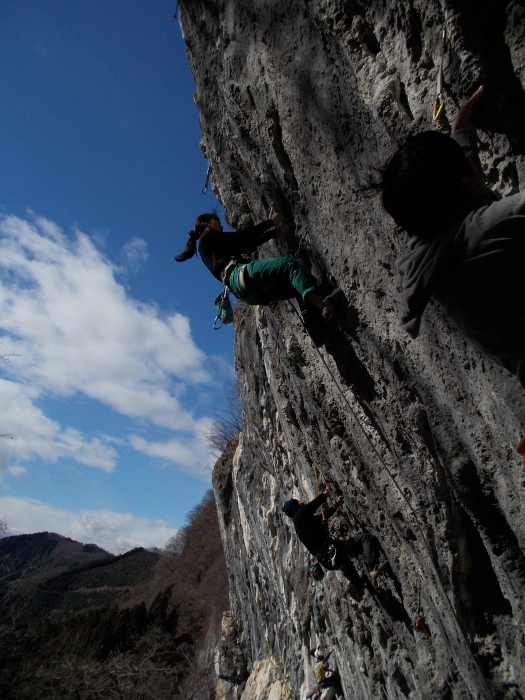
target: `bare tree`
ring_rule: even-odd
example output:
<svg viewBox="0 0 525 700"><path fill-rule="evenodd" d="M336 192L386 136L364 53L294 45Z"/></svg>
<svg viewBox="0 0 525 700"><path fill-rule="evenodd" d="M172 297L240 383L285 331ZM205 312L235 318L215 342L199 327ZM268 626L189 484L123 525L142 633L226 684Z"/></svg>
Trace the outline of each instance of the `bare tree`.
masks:
<svg viewBox="0 0 525 700"><path fill-rule="evenodd" d="M237 379L227 394L228 408L215 411L216 419L213 424L211 429L205 434L208 442L208 450L210 454L215 455L218 453L222 453L232 438L239 434L242 430L242 418L243 406Z"/></svg>

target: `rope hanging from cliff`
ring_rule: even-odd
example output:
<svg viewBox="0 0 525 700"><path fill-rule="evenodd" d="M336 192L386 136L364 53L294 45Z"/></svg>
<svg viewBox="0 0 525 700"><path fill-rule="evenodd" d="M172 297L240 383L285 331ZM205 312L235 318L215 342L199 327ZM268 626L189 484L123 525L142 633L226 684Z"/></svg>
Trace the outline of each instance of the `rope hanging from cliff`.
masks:
<svg viewBox="0 0 525 700"><path fill-rule="evenodd" d="M457 624L457 627L477 671L480 682L486 692L486 698L495 699L486 682L481 668L469 645L467 636L461 624L443 583L436 565L433 559L431 550L421 524L417 516L418 509L413 509L407 497L390 469L374 444L342 389L334 374L317 346L313 343L317 354L354 418L355 421L390 478L413 516L432 567L439 587ZM386 442L389 450L397 465L401 466L394 449L383 430L383 438ZM288 300L294 312L299 318L305 330L313 342L313 338L306 327L302 315L290 300Z"/></svg>
<svg viewBox="0 0 525 700"><path fill-rule="evenodd" d="M445 104L443 99L444 97L444 81L443 76L444 60L448 49L449 41L446 27L443 26L440 61L438 71L436 95L436 99L433 106L433 120L436 121L445 116L444 113Z"/></svg>
<svg viewBox="0 0 525 700"><path fill-rule="evenodd" d="M414 627L417 629L421 629L424 624L424 616L420 615L421 605L421 592L423 577L421 570L417 571L417 581L416 585L417 591L417 607L414 622Z"/></svg>

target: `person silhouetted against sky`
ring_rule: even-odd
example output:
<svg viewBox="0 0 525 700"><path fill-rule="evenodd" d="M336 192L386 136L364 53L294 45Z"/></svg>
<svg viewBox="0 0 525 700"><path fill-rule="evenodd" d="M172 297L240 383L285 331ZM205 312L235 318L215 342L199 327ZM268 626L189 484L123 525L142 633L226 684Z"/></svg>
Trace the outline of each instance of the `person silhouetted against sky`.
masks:
<svg viewBox="0 0 525 700"><path fill-rule="evenodd" d="M314 310L320 317L311 333L319 345L324 343L323 335L326 331L321 320L331 318L339 289L328 295L324 293L321 285L311 272L309 264L299 256L283 256L269 259L251 260L244 256L272 238L286 238L291 232L283 214L275 212L272 207L268 220L257 225L237 232L224 232L219 218L214 214L203 214L198 217L188 239L185 250L174 259L180 263L194 256L198 250L203 262L214 276L229 288L238 299L249 304L264 305L287 299L297 299L302 308L309 309L312 317Z"/></svg>

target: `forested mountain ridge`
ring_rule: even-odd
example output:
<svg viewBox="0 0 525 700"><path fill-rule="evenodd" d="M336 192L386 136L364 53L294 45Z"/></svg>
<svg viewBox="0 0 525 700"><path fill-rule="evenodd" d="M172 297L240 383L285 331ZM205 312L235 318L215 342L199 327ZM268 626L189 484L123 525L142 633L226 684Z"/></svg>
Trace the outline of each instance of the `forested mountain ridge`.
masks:
<svg viewBox="0 0 525 700"><path fill-rule="evenodd" d="M228 585L213 496L209 491L204 500L189 514L187 523L162 553L139 548L115 557L94 545L83 545L50 532L0 539L0 564L2 572L0 583L0 696L5 700L43 697L112 698L186 698L187 682L193 687L214 683L210 675L214 642L218 635L222 613L227 607Z"/></svg>

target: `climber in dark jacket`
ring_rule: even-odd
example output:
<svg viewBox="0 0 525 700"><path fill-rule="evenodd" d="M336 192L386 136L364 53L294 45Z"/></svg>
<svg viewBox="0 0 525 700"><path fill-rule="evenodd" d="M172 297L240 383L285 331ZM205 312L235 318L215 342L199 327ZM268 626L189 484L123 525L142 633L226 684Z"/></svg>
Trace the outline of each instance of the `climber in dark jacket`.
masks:
<svg viewBox="0 0 525 700"><path fill-rule="evenodd" d="M316 664L315 671L316 681L315 685L311 687L307 693L306 698L332 698L336 695L343 698L343 693L341 685L341 680L339 674L336 670L329 669L327 663L321 661ZM328 689L332 689L332 692L328 693L323 692Z"/></svg>
<svg viewBox="0 0 525 700"><path fill-rule="evenodd" d="M182 262L194 256L199 242L199 252L203 261L213 275L230 289L238 299L249 304L264 305L283 300L296 298L303 307L314 307L326 320L333 315L335 302L341 293L338 288L328 295L323 292L317 279L313 276L307 263L300 257L285 256L263 260L245 260L242 256L274 237L284 238L291 232L282 213L276 213L272 208L269 220L250 228L235 232L225 233L219 219L215 214L203 214L198 217L192 230L183 253L175 257L175 261Z"/></svg>
<svg viewBox="0 0 525 700"><path fill-rule="evenodd" d="M327 569L340 568L343 574L355 585L357 573L350 560L359 554L363 554L368 569L371 576L376 576L382 571L382 567L378 567L381 549L377 538L369 533L364 533L345 541L333 540L328 533L326 522L343 503L341 496L332 507L326 509L321 516L317 511L327 500L331 493L328 489L306 504L295 499L287 500L281 510L292 519L297 536L311 554Z"/></svg>
<svg viewBox="0 0 525 700"><path fill-rule="evenodd" d="M478 153L476 127L471 120L472 108L484 92L481 86L462 107L453 124L451 137L437 132L425 132L411 139L393 156L384 169L380 186L384 206L394 219L410 236L408 251L398 259L395 298L403 328L414 338L418 335L424 311L432 296L441 303L450 319L473 344L516 376L525 388L525 307L521 302L525 297L525 192L501 199L484 184Z"/></svg>

